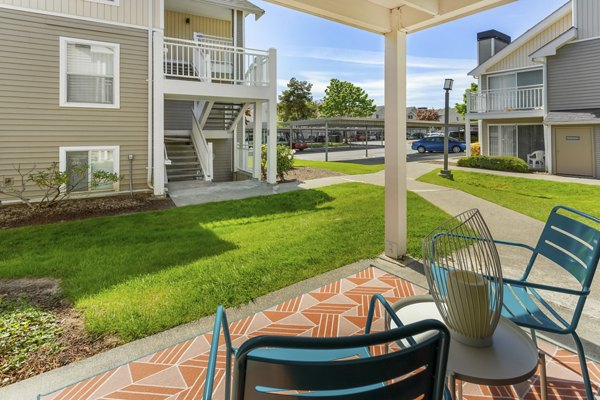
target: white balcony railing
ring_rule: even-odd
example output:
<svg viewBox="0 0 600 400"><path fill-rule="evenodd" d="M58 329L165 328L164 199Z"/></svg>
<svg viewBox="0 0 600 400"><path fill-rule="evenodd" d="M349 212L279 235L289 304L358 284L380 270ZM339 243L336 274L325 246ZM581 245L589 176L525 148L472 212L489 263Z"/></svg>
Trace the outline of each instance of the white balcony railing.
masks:
<svg viewBox="0 0 600 400"><path fill-rule="evenodd" d="M275 60L269 60L269 53L265 51L229 46L204 40L200 41L193 41L170 38L164 38L164 73L166 77L173 78L199 80L205 82L258 86L269 86L269 64Z"/></svg>
<svg viewBox="0 0 600 400"><path fill-rule="evenodd" d="M543 86L532 86L528 87L509 89L490 90L478 92L472 92L468 94L467 99L468 113L505 112L543 109Z"/></svg>
<svg viewBox="0 0 600 400"><path fill-rule="evenodd" d="M239 169L246 172L251 173L253 172L254 162L254 152L252 146L245 144L238 144L239 155L240 159L239 165Z"/></svg>

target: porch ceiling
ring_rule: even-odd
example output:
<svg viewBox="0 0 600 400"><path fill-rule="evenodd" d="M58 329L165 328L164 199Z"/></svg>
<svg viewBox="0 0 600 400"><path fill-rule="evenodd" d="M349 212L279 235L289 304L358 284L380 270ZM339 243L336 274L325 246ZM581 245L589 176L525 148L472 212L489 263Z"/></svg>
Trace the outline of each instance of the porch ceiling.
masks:
<svg viewBox="0 0 600 400"><path fill-rule="evenodd" d="M265 0L269 2L290 8L375 33L384 34L392 31L392 25L391 10L398 9L400 13L400 29L409 33L421 30L446 22L485 10L515 1L516 0L346 0L342 1L336 0Z"/></svg>

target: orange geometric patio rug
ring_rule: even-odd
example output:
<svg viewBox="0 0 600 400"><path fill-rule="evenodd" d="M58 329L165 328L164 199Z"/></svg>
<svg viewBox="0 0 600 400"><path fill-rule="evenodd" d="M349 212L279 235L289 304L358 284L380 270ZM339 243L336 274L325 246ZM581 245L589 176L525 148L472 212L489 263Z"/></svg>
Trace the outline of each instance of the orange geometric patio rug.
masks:
<svg viewBox="0 0 600 400"><path fill-rule="evenodd" d="M328 336L344 336L363 333L371 295L381 293L391 304L405 297L426 293L425 289L374 267L370 267L354 275L335 281L310 292L243 319L230 323L233 344L237 347L250 337L259 335ZM38 396L42 400L189 400L202 398L212 334L209 332L75 384L55 392ZM538 345L547 355L548 399L584 399L585 395L578 360L576 354L538 339ZM540 399L538 376L534 375L530 380L515 386L493 387L463 384L464 399ZM223 399L224 354L221 354L217 366L214 399ZM589 370L597 392L600 381L600 365L589 361ZM381 330L384 322L377 312L373 330Z"/></svg>

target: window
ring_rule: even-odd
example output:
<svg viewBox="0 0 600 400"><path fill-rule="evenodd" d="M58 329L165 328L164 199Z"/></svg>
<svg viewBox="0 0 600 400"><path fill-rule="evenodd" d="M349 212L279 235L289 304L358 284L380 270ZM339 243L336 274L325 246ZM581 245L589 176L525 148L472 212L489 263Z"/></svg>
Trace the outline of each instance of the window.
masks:
<svg viewBox="0 0 600 400"><path fill-rule="evenodd" d="M543 125L491 125L488 127L489 137L489 154L492 156L516 156L526 161L527 155L532 153L537 150L544 150L544 146Z"/></svg>
<svg viewBox="0 0 600 400"><path fill-rule="evenodd" d="M95 146L89 147L61 147L59 150L59 166L61 171L67 171L78 166L78 170L84 169L88 171L84 175L80 174L74 173L69 186L75 187L71 190L75 192L118 190L118 183L104 183L92 188L90 185L93 173L97 171L102 171L119 174L119 146L107 146L105 147Z"/></svg>
<svg viewBox="0 0 600 400"><path fill-rule="evenodd" d="M538 86L543 85L543 73L541 69L531 70L499 75L492 75L488 77L488 88L491 90L497 90Z"/></svg>
<svg viewBox="0 0 600 400"><path fill-rule="evenodd" d="M108 108L119 108L119 45L110 43L98 42L60 37L60 106Z"/></svg>

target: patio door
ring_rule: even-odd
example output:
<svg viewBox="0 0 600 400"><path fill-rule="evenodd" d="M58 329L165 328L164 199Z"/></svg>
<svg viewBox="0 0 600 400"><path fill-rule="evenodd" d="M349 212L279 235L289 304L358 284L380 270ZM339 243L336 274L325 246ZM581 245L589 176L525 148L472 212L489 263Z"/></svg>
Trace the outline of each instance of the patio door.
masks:
<svg viewBox="0 0 600 400"><path fill-rule="evenodd" d="M517 129L515 125L491 125L488 127L489 131L489 152L491 156L517 156Z"/></svg>
<svg viewBox="0 0 600 400"><path fill-rule="evenodd" d="M555 129L556 174L560 174L584 176L593 176L593 150L592 127L560 127Z"/></svg>

